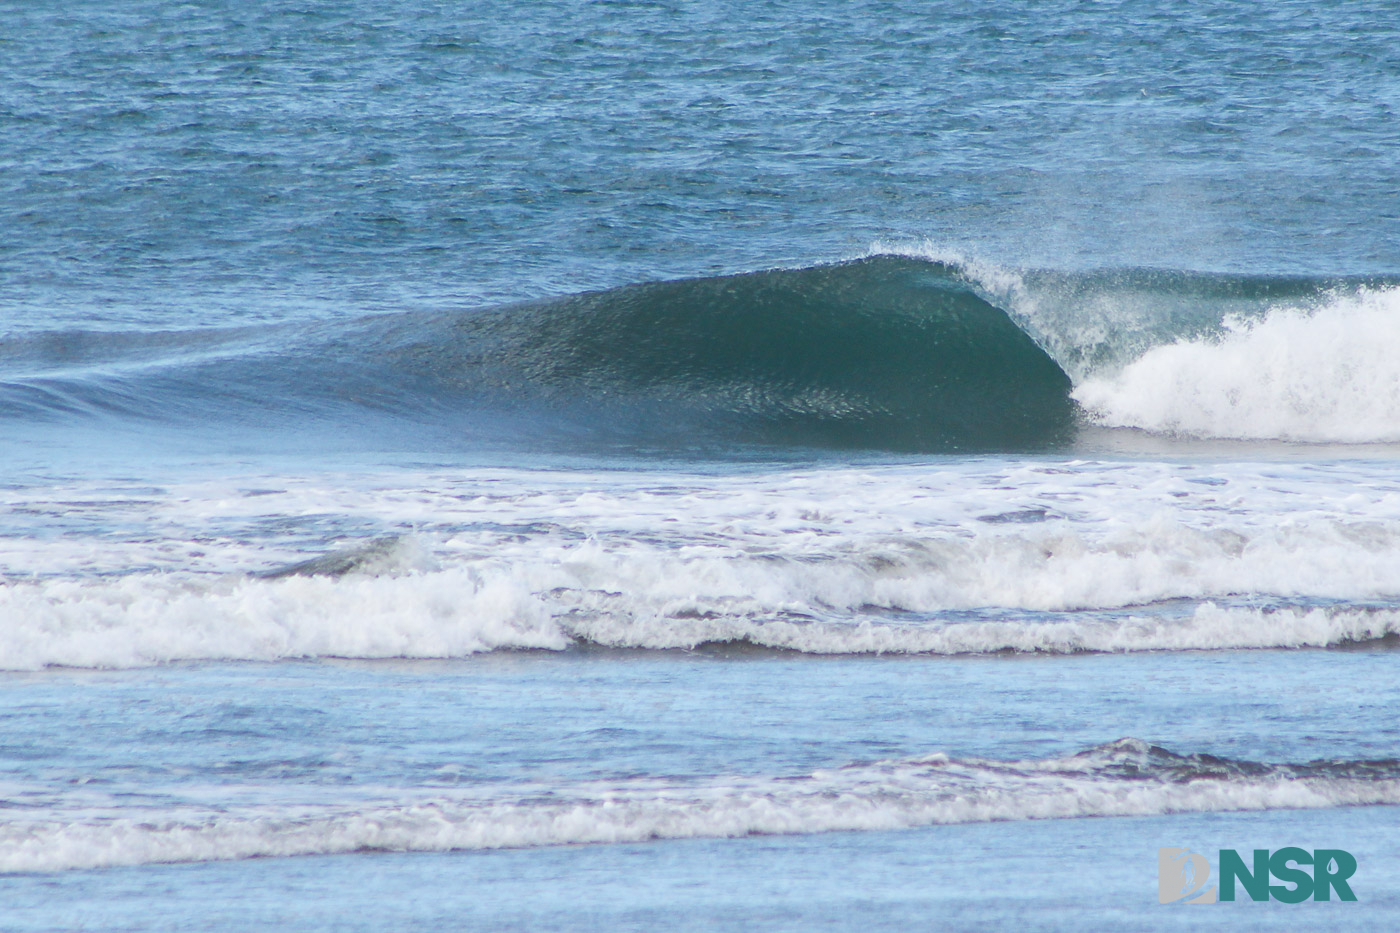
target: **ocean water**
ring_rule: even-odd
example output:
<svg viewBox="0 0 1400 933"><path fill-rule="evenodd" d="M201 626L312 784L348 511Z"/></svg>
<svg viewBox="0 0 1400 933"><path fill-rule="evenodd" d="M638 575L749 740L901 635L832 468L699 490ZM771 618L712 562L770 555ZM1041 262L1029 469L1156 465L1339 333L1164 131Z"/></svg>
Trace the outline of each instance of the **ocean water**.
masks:
<svg viewBox="0 0 1400 933"><path fill-rule="evenodd" d="M885 2L207 3L0 3L0 930L15 929L1007 929L1388 929L1400 924L1400 227L1400 15L1366 5ZM1292 847L1352 852L1356 902L1158 904L1157 851Z"/></svg>

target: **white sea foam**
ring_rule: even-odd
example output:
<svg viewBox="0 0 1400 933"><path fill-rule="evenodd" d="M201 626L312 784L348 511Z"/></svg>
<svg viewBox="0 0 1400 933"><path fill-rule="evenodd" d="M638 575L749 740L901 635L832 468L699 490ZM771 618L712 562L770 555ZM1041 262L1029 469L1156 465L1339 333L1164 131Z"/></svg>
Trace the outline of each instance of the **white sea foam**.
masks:
<svg viewBox="0 0 1400 933"><path fill-rule="evenodd" d="M523 796L502 790L343 806L202 810L193 806L108 815L78 814L0 824L0 872L27 872L128 865L343 853L368 850L437 851L637 842L666 839L900 829L931 825L991 821L1143 815L1183 812L1303 808L1400 803L1400 781L1385 777L1297 776L1277 771L1261 775L1115 776L1092 756L1032 762L1000 762L931 756L825 770L801 777L716 780L698 783L671 783L653 780L553 788Z"/></svg>
<svg viewBox="0 0 1400 933"><path fill-rule="evenodd" d="M570 642L527 591L506 581L476 581L467 569L408 577L337 579L308 576L272 581L233 577L210 580L143 574L107 581L49 581L0 587L0 669L34 669L49 665L102 668L139 666L181 659L267 660L304 657L388 658L460 657L497 648L563 648Z"/></svg>
<svg viewBox="0 0 1400 933"><path fill-rule="evenodd" d="M386 488L358 478L265 479L254 495L235 495L222 484L173 490L156 504L99 490L7 493L37 513L129 532L0 539L0 562L34 569L0 580L0 670L49 666L126 667L186 659L456 657L503 648L563 649L576 642L668 649L728 640L809 652L1103 651L1325 645L1392 635L1400 605L1400 484L1382 467L1364 464L1288 466L1047 463L1022 464L962 463L935 470L908 467L711 477L651 474L617 479L602 492L584 475L501 471L476 477L417 476L411 486ZM350 555L300 568L342 575L251 576L313 555L264 529L289 525L301 514L314 530L337 523L400 535L397 545L353 552L364 537L344 539Z"/></svg>
<svg viewBox="0 0 1400 933"><path fill-rule="evenodd" d="M1227 332L1216 339L1188 340L1154 348L1116 374L1085 380L1073 395L1102 425L1206 437L1355 443L1400 442L1400 289L1384 289L1337 298L1311 311L1278 307L1259 320L1227 321Z"/></svg>
<svg viewBox="0 0 1400 933"><path fill-rule="evenodd" d="M673 649L728 641L819 654L1125 651L1328 646L1400 634L1400 610L1223 607L1208 601L1184 615L1132 611L984 621L945 620L932 611L927 618L892 623L859 608L834 609L809 593L802 599L720 597L681 592L660 566L650 568L652 590L621 594L611 590L533 589L529 572L484 581L462 569L394 578L181 581L138 575L107 583L50 582L0 588L0 668L27 671L51 665L116 669L189 659L254 660L324 657L363 658L458 658L496 649L562 649L581 641L612 647ZM780 591L795 581L761 580L754 574L756 584Z"/></svg>
<svg viewBox="0 0 1400 933"><path fill-rule="evenodd" d="M692 648L706 643L737 642L814 654L954 654L1008 651L1053 653L1320 647L1371 640L1400 633L1400 612L1301 610L1265 611L1222 607L1207 603L1182 620L1133 615L1111 621L1078 619L1052 622L967 622L954 624L796 623L782 621L690 620L623 620L599 616L569 626L572 635L613 647Z"/></svg>

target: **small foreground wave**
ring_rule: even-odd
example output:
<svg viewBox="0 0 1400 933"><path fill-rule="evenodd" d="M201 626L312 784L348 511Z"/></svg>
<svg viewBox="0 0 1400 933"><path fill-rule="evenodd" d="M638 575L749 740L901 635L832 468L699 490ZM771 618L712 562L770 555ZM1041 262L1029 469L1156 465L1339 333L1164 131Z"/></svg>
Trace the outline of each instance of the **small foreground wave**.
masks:
<svg viewBox="0 0 1400 933"><path fill-rule="evenodd" d="M655 779L556 787L479 789L468 795L443 795L342 806L213 810L195 807L147 808L132 816L124 806L106 813L0 823L0 873L37 872L130 865L381 851L419 852L641 842L668 839L904 829L924 826L992 821L1152 815L1185 812L1291 809L1400 803L1400 762L1334 760L1291 765L1229 760L1207 755L1179 755L1136 739L1125 739L1063 758L1008 762L937 754L847 766L796 776L679 782Z"/></svg>
<svg viewBox="0 0 1400 933"><path fill-rule="evenodd" d="M1400 611L1365 609L1260 609L1225 607L1209 601L1183 617L1163 617L1146 613L1092 614L1046 621L960 621L949 624L835 623L735 620L670 621L666 624L601 618L572 623L569 633L582 641L615 648L692 649L708 645L735 644L824 655L861 654L952 655L1008 652L1062 654L1092 652L1171 651L1327 647L1378 641L1400 634Z"/></svg>
<svg viewBox="0 0 1400 933"><path fill-rule="evenodd" d="M587 645L624 649L671 650L735 643L812 654L955 654L1013 652L1058 653L1323 647L1374 641L1400 635L1400 609L1383 606L1235 606L1206 601L1184 611L1171 606L1063 613L981 610L974 614L934 612L913 620L890 620L884 612L831 613L823 620L793 609L725 605L729 600L708 600L713 608L698 610L696 598L663 599L631 605L616 592L540 590L547 579L487 578L468 568L394 577L292 576L270 579L237 576L193 580L144 573L106 581L48 581L0 586L0 670L37 670L45 667L132 668L189 660L254 661L323 658L392 659L452 659L498 650L561 650Z"/></svg>

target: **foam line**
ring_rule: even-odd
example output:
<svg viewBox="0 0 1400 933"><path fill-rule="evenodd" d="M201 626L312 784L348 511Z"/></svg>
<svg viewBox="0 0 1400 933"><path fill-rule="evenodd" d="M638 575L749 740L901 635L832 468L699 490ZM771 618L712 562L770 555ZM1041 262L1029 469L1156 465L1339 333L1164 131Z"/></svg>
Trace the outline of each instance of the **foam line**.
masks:
<svg viewBox="0 0 1400 933"><path fill-rule="evenodd" d="M365 806L212 812L186 808L93 818L11 821L0 825L0 872L29 872L144 864L332 854L365 851L440 851L645 842L649 840L892 829L989 821L1150 815L1181 812L1284 809L1400 803L1400 785L1393 762L1270 766L1212 760L1205 768L1194 757L1174 755L1136 740L1125 740L1069 758L1024 762L1000 762L932 755L831 769L799 777L732 779L681 785L652 780L558 788L525 796L486 792L464 797L439 796Z"/></svg>

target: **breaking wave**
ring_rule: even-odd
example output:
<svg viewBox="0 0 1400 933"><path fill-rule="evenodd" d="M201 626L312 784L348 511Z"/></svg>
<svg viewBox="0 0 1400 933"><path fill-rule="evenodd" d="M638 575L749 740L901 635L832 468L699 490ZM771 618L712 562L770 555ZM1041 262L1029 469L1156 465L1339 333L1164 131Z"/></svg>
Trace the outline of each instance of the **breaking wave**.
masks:
<svg viewBox="0 0 1400 933"><path fill-rule="evenodd" d="M732 441L761 444L926 450L1035 448L1065 439L1075 421L1069 379L1036 342L949 266L900 257L884 257L811 268L646 284L470 312L410 313L261 331L143 335L50 334L19 337L1 345L0 414L49 420L84 415L200 420L216 414L234 425L320 417L355 427L367 413L452 431L478 432L485 417L495 432L685 444Z"/></svg>
<svg viewBox="0 0 1400 933"><path fill-rule="evenodd" d="M799 593L793 588L813 581L802 576L783 581L737 572L763 591L750 598L722 593L704 596L650 577L664 570L645 568L632 580L614 578L611 585L646 587L628 596L607 587L550 587L566 576L527 566L511 577L462 568L396 577L231 577L208 581L139 574L108 581L57 580L0 586L0 616L9 621L0 634L0 670L34 670L46 667L129 668L188 660L270 661L306 658L459 658L496 650L564 650L587 645L621 649L684 650L716 645L741 645L811 654L978 654L1010 651L1052 653L1329 647L1400 637L1400 611L1392 603L1316 605L1317 600L1244 599L1179 600L1113 609L1053 612L1006 609L901 611L867 604L824 601L822 592Z"/></svg>
<svg viewBox="0 0 1400 933"><path fill-rule="evenodd" d="M354 805L209 809L196 806L151 807L137 816L94 813L92 806L74 819L11 820L0 826L0 873L375 851L444 851L641 842L668 839L901 829L933 825L992 821L1147 815L1186 812L1316 808L1400 803L1400 761L1331 760L1292 764L1239 761L1202 754L1181 755L1136 739L1124 739L1066 757L1024 761L999 761L938 754L852 765L793 776L673 781L657 779L524 789L495 788Z"/></svg>
<svg viewBox="0 0 1400 933"><path fill-rule="evenodd" d="M1196 437L1359 443L1400 442L1400 286L1393 278L1317 279L1138 270L1076 273L1014 270L913 249L814 267L649 283L475 310L405 313L257 327L155 332L34 332L0 338L0 421L81 422L98 419L198 427L214 422L247 438L324 424L333 432L381 441L388 425L410 444L438 440L705 449L729 444L923 451L1038 450L1071 444L1082 423Z"/></svg>

